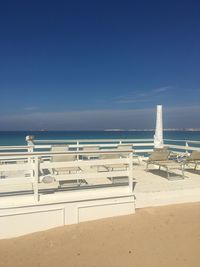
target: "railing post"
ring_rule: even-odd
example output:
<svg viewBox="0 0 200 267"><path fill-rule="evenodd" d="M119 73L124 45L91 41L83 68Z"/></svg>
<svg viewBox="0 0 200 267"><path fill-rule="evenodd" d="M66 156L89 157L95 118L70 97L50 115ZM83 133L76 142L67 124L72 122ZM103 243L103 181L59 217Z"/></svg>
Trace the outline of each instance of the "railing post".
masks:
<svg viewBox="0 0 200 267"><path fill-rule="evenodd" d="M79 151L79 141L77 141L77 151Z"/></svg>
<svg viewBox="0 0 200 267"><path fill-rule="evenodd" d="M131 193L133 190L133 160L132 151L129 155L129 189Z"/></svg>
<svg viewBox="0 0 200 267"><path fill-rule="evenodd" d="M38 156L35 157L34 168L34 181L33 185L34 191L34 198L37 203L39 200L38 188L39 176L39 163Z"/></svg>
<svg viewBox="0 0 200 267"><path fill-rule="evenodd" d="M28 158L28 164L33 165L34 163L34 161L32 157L30 155ZM30 176L33 177L34 176L34 172L32 168L31 168L30 172ZM32 147L28 149L29 154L30 153L33 152L33 148Z"/></svg>
<svg viewBox="0 0 200 267"><path fill-rule="evenodd" d="M32 136L26 136L26 138L28 149L27 148L28 153L32 153L34 149L34 145L33 141L34 137ZM33 159L30 157L28 157L28 162L29 164L33 164ZM32 178L33 176L33 170L31 168L30 174Z"/></svg>
<svg viewBox="0 0 200 267"><path fill-rule="evenodd" d="M77 151L81 150L79 148L79 146L80 144L78 140L77 141ZM78 161L80 159L80 155L78 153L76 158L77 158Z"/></svg>
<svg viewBox="0 0 200 267"><path fill-rule="evenodd" d="M187 155L188 153L188 149L189 145L187 140L186 143L186 148L187 146L186 151Z"/></svg>

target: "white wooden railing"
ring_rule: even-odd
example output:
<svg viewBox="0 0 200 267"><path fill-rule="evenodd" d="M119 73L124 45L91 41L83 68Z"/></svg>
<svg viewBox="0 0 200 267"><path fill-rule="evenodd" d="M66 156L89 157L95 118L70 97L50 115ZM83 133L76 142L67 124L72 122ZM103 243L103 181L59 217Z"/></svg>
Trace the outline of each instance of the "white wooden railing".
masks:
<svg viewBox="0 0 200 267"><path fill-rule="evenodd" d="M77 140L75 139L71 140L67 139L63 140L37 140L37 139L33 141L34 150L35 149L50 149L52 144L64 144L68 145L70 149L74 149L81 150L85 145L90 146L98 145L100 149L111 148L117 148L118 145L123 145L121 144L128 145L132 145L133 148L136 153L148 153L152 151L153 151L153 145L154 147L153 139L81 139Z"/></svg>
<svg viewBox="0 0 200 267"><path fill-rule="evenodd" d="M71 140L39 140L35 139L33 143L35 149L40 149L51 148L52 143L53 144L65 144L69 145L69 148L80 150L86 145L89 146L97 145L101 148L117 148L117 146L122 144L131 145L134 150L135 153L144 154L142 155L148 154L153 151L154 145L153 139L95 139L87 140L89 139ZM186 140L168 139L164 139L164 145L168 147L169 147L170 150L175 151L189 152L200 149L200 140Z"/></svg>
<svg viewBox="0 0 200 267"><path fill-rule="evenodd" d="M132 150L110 150L98 151L73 151L61 152L14 152L0 153L0 196L6 196L16 194L22 195L25 194L33 194L36 204L40 199L40 194L46 190L53 189L57 191L59 189L67 191L67 187L62 187L63 182L67 183L68 182L77 181L75 186L79 189L82 189L87 186L87 188L93 188L97 184L100 189L106 186L115 187L118 185L126 186L131 193L132 191L132 180L133 176L132 163ZM75 160L66 161L65 156L71 157L75 156ZM125 182L118 184L114 179L121 178ZM53 161L56 157L60 157L58 161ZM84 181L84 185L80 185L80 181ZM111 158L118 155L118 158ZM76 170L71 172L71 168ZM63 167L64 169L64 173L62 173ZM48 170L48 174L46 174L46 170Z"/></svg>
<svg viewBox="0 0 200 267"><path fill-rule="evenodd" d="M195 151L200 150L200 141L198 140L184 140L168 139L164 139L165 146L169 148L172 151L177 152L175 151L180 151L188 153L197 150Z"/></svg>
<svg viewBox="0 0 200 267"><path fill-rule="evenodd" d="M37 139L32 142L28 142L28 146L0 146L0 154L4 152L19 152L23 151L24 152L45 151L50 152L52 145L59 144L67 145L69 148L69 150L73 150L80 151L86 146L97 146L101 149L114 149L118 147L118 145L124 144L125 145L131 145L135 153L144 155L149 153L153 151L154 145L153 139L81 139L77 140L75 139L71 140L67 139L63 140L37 140ZM188 152L200 149L200 140L186 140L168 139L164 139L164 145L173 151L179 151ZM13 157L13 153L11 157L11 161Z"/></svg>
<svg viewBox="0 0 200 267"><path fill-rule="evenodd" d="M3 196L10 192L16 194L24 194L26 193L33 194L36 202L38 202L43 191L48 190L51 188L58 190L64 182L75 181L78 189L79 181L88 181L87 188L93 188L97 179L99 187L110 186L115 186L118 184L114 181L120 178L126 177L126 182L123 184L128 187L131 192L132 188L132 181L133 173L132 162L134 153L139 154L146 155L153 151L154 144L152 139L95 139L91 140L87 139L79 140L37 140L29 141L27 146L0 146L0 196ZM164 143L170 150L175 151L190 152L196 150L200 150L200 141L188 140L183 140L165 139ZM54 144L62 144L68 146L69 151L63 152L52 152L51 149ZM70 161L51 161L52 157L60 156L76 156L76 160ZM56 173L51 170L60 168L79 168L80 171L64 173ZM132 145L132 149L123 150L117 149L118 145ZM97 146L100 148L96 151L92 150L87 152L83 150L84 146L90 147ZM122 155L118 158L109 158L103 159L102 155ZM51 183L47 184L44 181L47 176L49 176L47 180L52 179ZM50 170L47 175L44 170ZM93 160L89 155L94 155ZM109 185L104 182L109 180ZM111 168L112 164L116 167ZM81 184L80 189L84 188Z"/></svg>

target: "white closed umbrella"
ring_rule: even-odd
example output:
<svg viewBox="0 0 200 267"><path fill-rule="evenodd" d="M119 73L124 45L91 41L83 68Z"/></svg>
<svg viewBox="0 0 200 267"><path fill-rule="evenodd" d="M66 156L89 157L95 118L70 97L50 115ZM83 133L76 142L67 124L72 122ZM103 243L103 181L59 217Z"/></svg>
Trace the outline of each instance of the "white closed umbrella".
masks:
<svg viewBox="0 0 200 267"><path fill-rule="evenodd" d="M157 105L157 109L156 122L156 126L154 138L154 147L157 148L163 148L163 124L162 109L162 105Z"/></svg>

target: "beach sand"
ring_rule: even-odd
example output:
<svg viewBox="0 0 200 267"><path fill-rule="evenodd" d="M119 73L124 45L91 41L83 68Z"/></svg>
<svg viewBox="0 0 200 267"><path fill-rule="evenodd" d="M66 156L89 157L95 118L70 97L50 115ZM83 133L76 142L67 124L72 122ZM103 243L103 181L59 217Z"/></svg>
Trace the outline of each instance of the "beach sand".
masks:
<svg viewBox="0 0 200 267"><path fill-rule="evenodd" d="M131 266L136 267L186 267L200 267L200 203L187 204L137 210L136 214L83 223L76 225L62 227L13 239L5 240L0 240L0 266L7 267L16 267L20 266L27 267L37 266L74 267L127 267Z"/></svg>

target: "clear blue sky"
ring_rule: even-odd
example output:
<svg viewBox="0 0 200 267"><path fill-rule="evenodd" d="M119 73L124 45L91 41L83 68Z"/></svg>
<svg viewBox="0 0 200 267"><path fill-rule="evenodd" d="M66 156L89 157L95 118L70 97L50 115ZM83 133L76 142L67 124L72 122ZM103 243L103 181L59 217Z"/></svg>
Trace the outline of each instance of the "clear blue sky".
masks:
<svg viewBox="0 0 200 267"><path fill-rule="evenodd" d="M163 104L165 115L165 127L200 127L200 1L169 1L116 0L70 1L36 1L14 1L1 1L0 8L0 114L0 130L53 129L73 130L77 129L134 128L154 128L154 114L156 104Z"/></svg>

